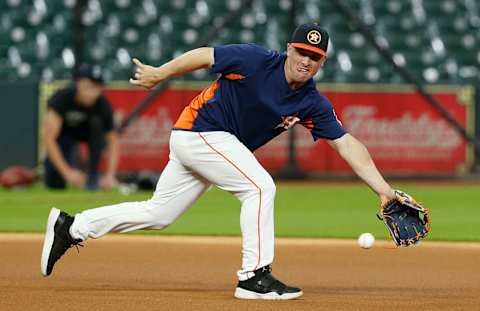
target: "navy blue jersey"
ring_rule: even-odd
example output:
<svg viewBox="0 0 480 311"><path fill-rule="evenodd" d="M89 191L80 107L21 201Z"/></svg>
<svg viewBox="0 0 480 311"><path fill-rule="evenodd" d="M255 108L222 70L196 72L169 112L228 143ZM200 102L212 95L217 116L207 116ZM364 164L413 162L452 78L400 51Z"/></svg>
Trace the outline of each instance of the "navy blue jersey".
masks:
<svg viewBox="0 0 480 311"><path fill-rule="evenodd" d="M253 151L288 129L297 123L302 124L311 131L314 140L319 138L336 139L347 133L337 118L330 102L318 92L312 79L299 89L295 90L290 89L285 77L284 68L286 53L268 50L253 44L222 45L214 48L214 63L212 71L222 75L210 87L204 90L185 108L175 125L173 129L189 130L197 132L214 131L224 131L232 133L248 148Z"/></svg>

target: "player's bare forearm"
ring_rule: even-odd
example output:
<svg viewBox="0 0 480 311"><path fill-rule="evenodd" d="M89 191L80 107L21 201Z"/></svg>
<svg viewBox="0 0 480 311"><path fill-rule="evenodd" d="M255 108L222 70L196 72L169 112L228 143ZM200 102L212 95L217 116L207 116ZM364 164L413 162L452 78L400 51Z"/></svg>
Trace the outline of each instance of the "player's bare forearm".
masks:
<svg viewBox="0 0 480 311"><path fill-rule="evenodd" d="M369 185L369 187L379 195L382 202L383 203L394 197L393 189L390 186L384 179L376 167L368 151L365 146L350 134L346 134L342 137L330 142L333 148L337 150L342 157L351 167L354 171L363 181Z"/></svg>
<svg viewBox="0 0 480 311"><path fill-rule="evenodd" d="M112 131L106 134L108 158L107 175L114 176L115 176L117 170L119 154L119 149L118 134L114 131Z"/></svg>
<svg viewBox="0 0 480 311"><path fill-rule="evenodd" d="M189 73L198 69L210 67L213 65L214 59L214 55L213 48L204 47L202 48L195 49L185 53L165 64L159 67L159 71L167 75L169 79L171 77L180 76Z"/></svg>
<svg viewBox="0 0 480 311"><path fill-rule="evenodd" d="M48 158L59 172L62 176L66 176L71 168L70 167L64 158L60 148L56 140L60 132L61 127L63 122L60 116L56 112L49 110L46 116L43 128L43 140L45 144Z"/></svg>
<svg viewBox="0 0 480 311"><path fill-rule="evenodd" d="M161 82L170 78L183 75L194 71L198 69L210 67L214 64L214 48L204 47L189 51L158 67L147 65L134 58L133 61L137 67L135 72L134 79L130 79L130 83L150 89Z"/></svg>

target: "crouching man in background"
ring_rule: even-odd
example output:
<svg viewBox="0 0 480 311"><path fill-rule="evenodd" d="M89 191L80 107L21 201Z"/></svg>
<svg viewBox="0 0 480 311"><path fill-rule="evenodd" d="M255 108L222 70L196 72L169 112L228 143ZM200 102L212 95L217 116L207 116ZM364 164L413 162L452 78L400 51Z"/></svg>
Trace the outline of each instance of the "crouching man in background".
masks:
<svg viewBox="0 0 480 311"><path fill-rule="evenodd" d="M47 112L43 127L43 138L46 146L47 156L45 161L44 180L46 187L56 189L65 189L67 184L76 187L85 187L90 190L109 189L117 185L117 181L115 176L118 160L118 138L114 129L113 112L110 103L102 94L104 85L100 69L87 65L81 65L75 73L74 82L65 88L58 91L49 99ZM86 167L86 172L79 169L74 166L77 148L75 147L81 142L88 144L88 163ZM98 169L102 151L106 148L108 152L108 163L106 174L100 179Z"/></svg>

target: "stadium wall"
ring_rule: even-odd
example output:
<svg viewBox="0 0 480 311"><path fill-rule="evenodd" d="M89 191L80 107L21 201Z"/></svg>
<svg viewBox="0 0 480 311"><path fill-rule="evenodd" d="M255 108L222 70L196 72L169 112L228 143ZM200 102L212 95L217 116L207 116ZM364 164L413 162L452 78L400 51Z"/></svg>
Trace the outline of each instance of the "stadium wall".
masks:
<svg viewBox="0 0 480 311"><path fill-rule="evenodd" d="M18 82L16 83L0 83L0 103L2 111L0 115L0 148L1 152L0 163L0 171L11 165L21 165L29 167L35 167L37 162L38 130L38 84L34 82Z"/></svg>
<svg viewBox="0 0 480 311"><path fill-rule="evenodd" d="M470 171L474 161L473 150L442 120L438 114L406 85L340 85L318 84L319 89L332 101L339 116L350 132L366 143L380 169L388 175L403 176L441 176L461 175ZM177 81L157 98L154 104L144 111L140 118L127 129L121 138L122 152L120 170L125 172L151 170L156 171L162 170L168 159L168 145L169 131L180 112L199 91L210 83ZM308 131L300 127L296 127L296 148L297 162L301 170L310 172L314 176L351 176L352 173L346 164L324 142L314 143ZM443 86L431 86L430 90L471 134L480 127L475 127L475 114L479 112L475 107L475 93L473 87ZM47 100L55 90L64 85L65 81L40 84L40 94L32 93L39 98L40 105L15 109L23 109L37 114L34 119L28 114L20 118L11 118L1 125L7 126L16 119L15 126L27 129L29 123L29 138L21 142L25 151L15 151L27 158L38 153L38 161L45 156L39 140L39 126L35 127L41 119ZM147 91L132 87L125 83L110 83L105 93L111 100L116 110L116 120L119 124L140 100L147 95ZM283 168L288 160L288 135L283 134L256 152L258 158L267 169L274 174ZM12 146L19 141L12 141L9 146L6 137L2 137L2 150L16 150ZM31 165L36 159L19 159ZM22 96L26 96L27 92L22 89Z"/></svg>

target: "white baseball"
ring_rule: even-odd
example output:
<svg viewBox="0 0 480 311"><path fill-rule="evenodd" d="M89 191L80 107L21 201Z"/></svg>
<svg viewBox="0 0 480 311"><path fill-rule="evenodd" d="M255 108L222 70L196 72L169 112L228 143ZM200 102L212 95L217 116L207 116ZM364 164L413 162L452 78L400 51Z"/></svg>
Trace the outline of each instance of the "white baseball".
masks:
<svg viewBox="0 0 480 311"><path fill-rule="evenodd" d="M357 240L358 244L361 248L368 249L372 247L375 241L375 240L374 236L370 233L362 233Z"/></svg>

